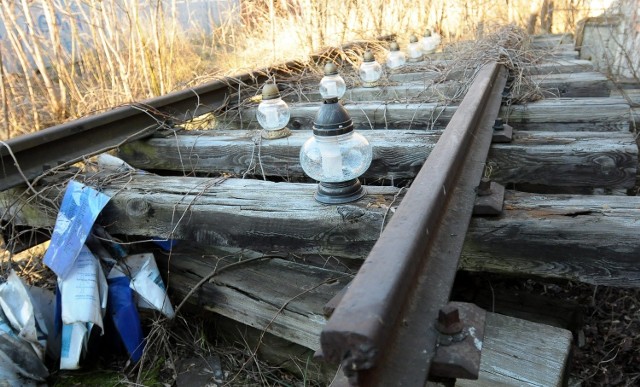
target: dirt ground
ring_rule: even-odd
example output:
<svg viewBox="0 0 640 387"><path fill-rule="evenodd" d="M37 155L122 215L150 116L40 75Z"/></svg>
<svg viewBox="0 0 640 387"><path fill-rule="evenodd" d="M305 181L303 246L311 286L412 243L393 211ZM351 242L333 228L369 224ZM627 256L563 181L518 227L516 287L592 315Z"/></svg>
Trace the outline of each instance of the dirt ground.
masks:
<svg viewBox="0 0 640 387"><path fill-rule="evenodd" d="M640 386L640 289L620 288L604 286L596 286L569 281L554 281L508 278L486 274L472 274L464 278L466 282L471 282L475 294L482 293L483 288L490 287L494 305L501 302L508 305L498 312L522 318L522 314L528 314L528 318L537 318L541 322L571 330L574 338L569 367L569 386ZM465 289L456 288L453 294L465 299ZM530 300L528 305L518 305L514 311L513 294L518 294L517 302L523 304ZM491 303L484 306L487 310L491 308ZM482 303L482 295L476 298Z"/></svg>
<svg viewBox="0 0 640 387"><path fill-rule="evenodd" d="M561 289L559 296L572 298L580 302L584 309L584 325L578 333L578 337L575 343L571 371L578 379L584 381L583 386L636 386L640 384L640 289L626 289L580 285L574 291Z"/></svg>

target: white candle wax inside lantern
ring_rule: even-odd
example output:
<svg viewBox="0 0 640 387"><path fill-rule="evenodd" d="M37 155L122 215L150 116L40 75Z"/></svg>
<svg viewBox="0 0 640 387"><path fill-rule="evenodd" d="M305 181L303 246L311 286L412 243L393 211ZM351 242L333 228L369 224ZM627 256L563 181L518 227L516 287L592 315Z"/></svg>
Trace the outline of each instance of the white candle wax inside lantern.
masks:
<svg viewBox="0 0 640 387"><path fill-rule="evenodd" d="M417 43L410 43L408 47L408 52L409 58L414 59L420 59L422 56L422 49L419 43L415 42Z"/></svg>
<svg viewBox="0 0 640 387"><path fill-rule="evenodd" d="M317 142L320 150L321 158L322 173L329 179L340 179L343 174L342 170L343 166L343 162L338 141L334 139L327 138Z"/></svg>
<svg viewBox="0 0 640 387"><path fill-rule="evenodd" d="M265 117L267 125L270 128L279 126L279 113L277 109L265 109L264 114L265 112Z"/></svg>
<svg viewBox="0 0 640 387"><path fill-rule="evenodd" d="M366 82L374 82L378 80L379 78L378 73L375 68L366 66L368 67L366 67L362 68L361 77L362 75L362 80Z"/></svg>
<svg viewBox="0 0 640 387"><path fill-rule="evenodd" d="M363 57L363 61L360 67L359 72L360 77L363 82L363 87L373 87L377 85L377 82L380 78L383 72L382 67L375 59L374 55L370 51L366 51Z"/></svg>
<svg viewBox="0 0 640 387"><path fill-rule="evenodd" d="M392 69L396 69L402 66L406 63L406 59L405 54L401 51L391 51L388 55L386 66Z"/></svg>
<svg viewBox="0 0 640 387"><path fill-rule="evenodd" d="M346 84L343 78L337 73L337 69L335 65L331 63L327 63L325 66L325 76L321 80L319 86L319 90L321 95L323 99L342 98L346 91Z"/></svg>
<svg viewBox="0 0 640 387"><path fill-rule="evenodd" d="M326 94L332 96L337 96L338 94L337 85L335 81L329 81L324 84L324 85L326 89Z"/></svg>

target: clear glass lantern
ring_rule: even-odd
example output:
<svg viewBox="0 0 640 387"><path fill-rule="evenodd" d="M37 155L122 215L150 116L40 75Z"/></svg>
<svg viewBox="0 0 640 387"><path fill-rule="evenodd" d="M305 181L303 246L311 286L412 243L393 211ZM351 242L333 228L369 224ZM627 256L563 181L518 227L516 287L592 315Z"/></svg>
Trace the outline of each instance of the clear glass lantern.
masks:
<svg viewBox="0 0 640 387"><path fill-rule="evenodd" d="M427 29L424 34L422 40L422 49L424 54L429 54L434 53L440 44L441 40L440 35L436 33L432 33L431 29Z"/></svg>
<svg viewBox="0 0 640 387"><path fill-rule="evenodd" d="M262 134L263 138L271 139L284 137L289 135L290 131L286 126L290 119L290 111L288 105L282 100L278 89L276 83L268 83L263 87L262 96L262 100L258 107L256 114L257 121L264 130Z"/></svg>
<svg viewBox="0 0 640 387"><path fill-rule="evenodd" d="M304 143L300 151L300 163L305 173L310 177L320 182L315 197L320 203L335 204L345 203L357 200L366 194L358 179L370 166L372 159L372 147L364 136L353 131L353 123L345 108L335 99L325 100L314 120L313 136Z"/></svg>
<svg viewBox="0 0 640 387"><path fill-rule="evenodd" d="M383 72L382 67L375 59L373 54L370 50L366 50L364 54L362 63L359 70L359 74L362 81L364 87L373 87L377 86L378 82L381 77Z"/></svg>
<svg viewBox="0 0 640 387"><path fill-rule="evenodd" d="M372 149L366 138L360 134L353 131L345 134L334 136L315 136L308 139L303 145L300 156L303 169L307 175L315 180L323 182L340 182L355 179L367 171L372 159Z"/></svg>
<svg viewBox="0 0 640 387"><path fill-rule="evenodd" d="M407 49L408 59L409 62L418 62L423 60L422 45L418 42L418 38L414 35L411 35L409 44Z"/></svg>
<svg viewBox="0 0 640 387"><path fill-rule="evenodd" d="M386 65L390 69L397 69L403 66L406 62L406 58L405 53L401 51L397 42L392 42L390 45L390 51L387 57Z"/></svg>
<svg viewBox="0 0 640 387"><path fill-rule="evenodd" d="M321 95L323 99L338 98L342 98L346 91L346 84L344 80L338 73L337 68L334 63L328 62L324 68L324 77L320 80L319 90Z"/></svg>

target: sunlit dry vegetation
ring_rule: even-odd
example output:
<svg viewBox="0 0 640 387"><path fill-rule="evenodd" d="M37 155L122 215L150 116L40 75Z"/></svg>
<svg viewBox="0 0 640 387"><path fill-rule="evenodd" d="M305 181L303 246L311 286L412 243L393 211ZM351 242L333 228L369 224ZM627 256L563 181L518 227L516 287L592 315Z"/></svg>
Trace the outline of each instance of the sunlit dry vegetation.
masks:
<svg viewBox="0 0 640 387"><path fill-rule="evenodd" d="M178 0L141 1L137 0L12 0L0 2L0 17L5 28L0 27L0 94L2 101L0 120L0 139L16 136L119 105L182 89L218 76L288 59L303 57L322 48L356 39L369 39L388 34L397 34L400 42L406 44L411 33L422 34L427 27L442 34L447 42L476 37L484 23L513 23L535 32L546 30L553 32L572 31L577 20L589 15L600 13L609 1L555 0L552 14L547 0L497 2L482 0L437 0L431 1L385 0L253 0L218 1L219 16L209 15L210 22L206 29L199 27L187 28L178 22Z"/></svg>

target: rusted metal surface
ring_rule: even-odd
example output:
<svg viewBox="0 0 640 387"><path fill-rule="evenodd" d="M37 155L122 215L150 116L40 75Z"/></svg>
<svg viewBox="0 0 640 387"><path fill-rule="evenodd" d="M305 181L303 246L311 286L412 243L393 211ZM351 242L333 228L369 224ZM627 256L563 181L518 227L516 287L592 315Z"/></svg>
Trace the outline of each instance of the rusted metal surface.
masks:
<svg viewBox="0 0 640 387"><path fill-rule="evenodd" d="M350 283L349 283L337 293L324 305L323 310L323 314L327 319L331 317L331 316L335 310L335 309L339 304L347 290L350 285Z"/></svg>
<svg viewBox="0 0 640 387"><path fill-rule="evenodd" d="M492 127L500 106L503 88L506 81L506 72L499 64L493 63L485 66L479 73L436 146L417 176L408 192L322 332L321 345L326 361L341 364L352 384L371 386L405 385L410 386L425 385L435 351L438 334L434 327L440 309L448 300L476 195L475 191L481 178L493 131Z"/></svg>
<svg viewBox="0 0 640 387"><path fill-rule="evenodd" d="M440 310L437 327L439 333L438 344L430 371L431 376L449 378L477 379L479 375L482 345L484 340L486 313L483 309L469 303L451 302ZM441 324L442 316L448 324ZM454 314L456 318L452 318Z"/></svg>
<svg viewBox="0 0 640 387"><path fill-rule="evenodd" d="M463 331L463 327L458 308L451 305L447 305L439 310L438 318L436 328L440 334L445 335L451 337L455 340L455 336L459 334Z"/></svg>
<svg viewBox="0 0 640 387"><path fill-rule="evenodd" d="M473 211L473 215L498 215L502 213L504 201L505 190L504 186L487 178L483 178L478 188L474 207Z"/></svg>
<svg viewBox="0 0 640 387"><path fill-rule="evenodd" d="M237 92L241 84L259 84L267 79L266 74L276 75L285 73L290 70L296 72L304 65L298 62L289 62L277 68L263 70L214 81L192 88L172 93L138 103L133 103L99 114L82 118L36 132L7 140L4 144L0 144L0 191L22 184L27 180L31 180L62 164L74 162L86 157L112 149L124 143L146 137L163 128L171 128L172 124L187 121L199 115L214 111L224 106L232 93Z"/></svg>
<svg viewBox="0 0 640 387"><path fill-rule="evenodd" d="M508 143L512 142L513 132L513 127L504 123L502 118L496 119L493 127L494 131L492 139L492 143Z"/></svg>

